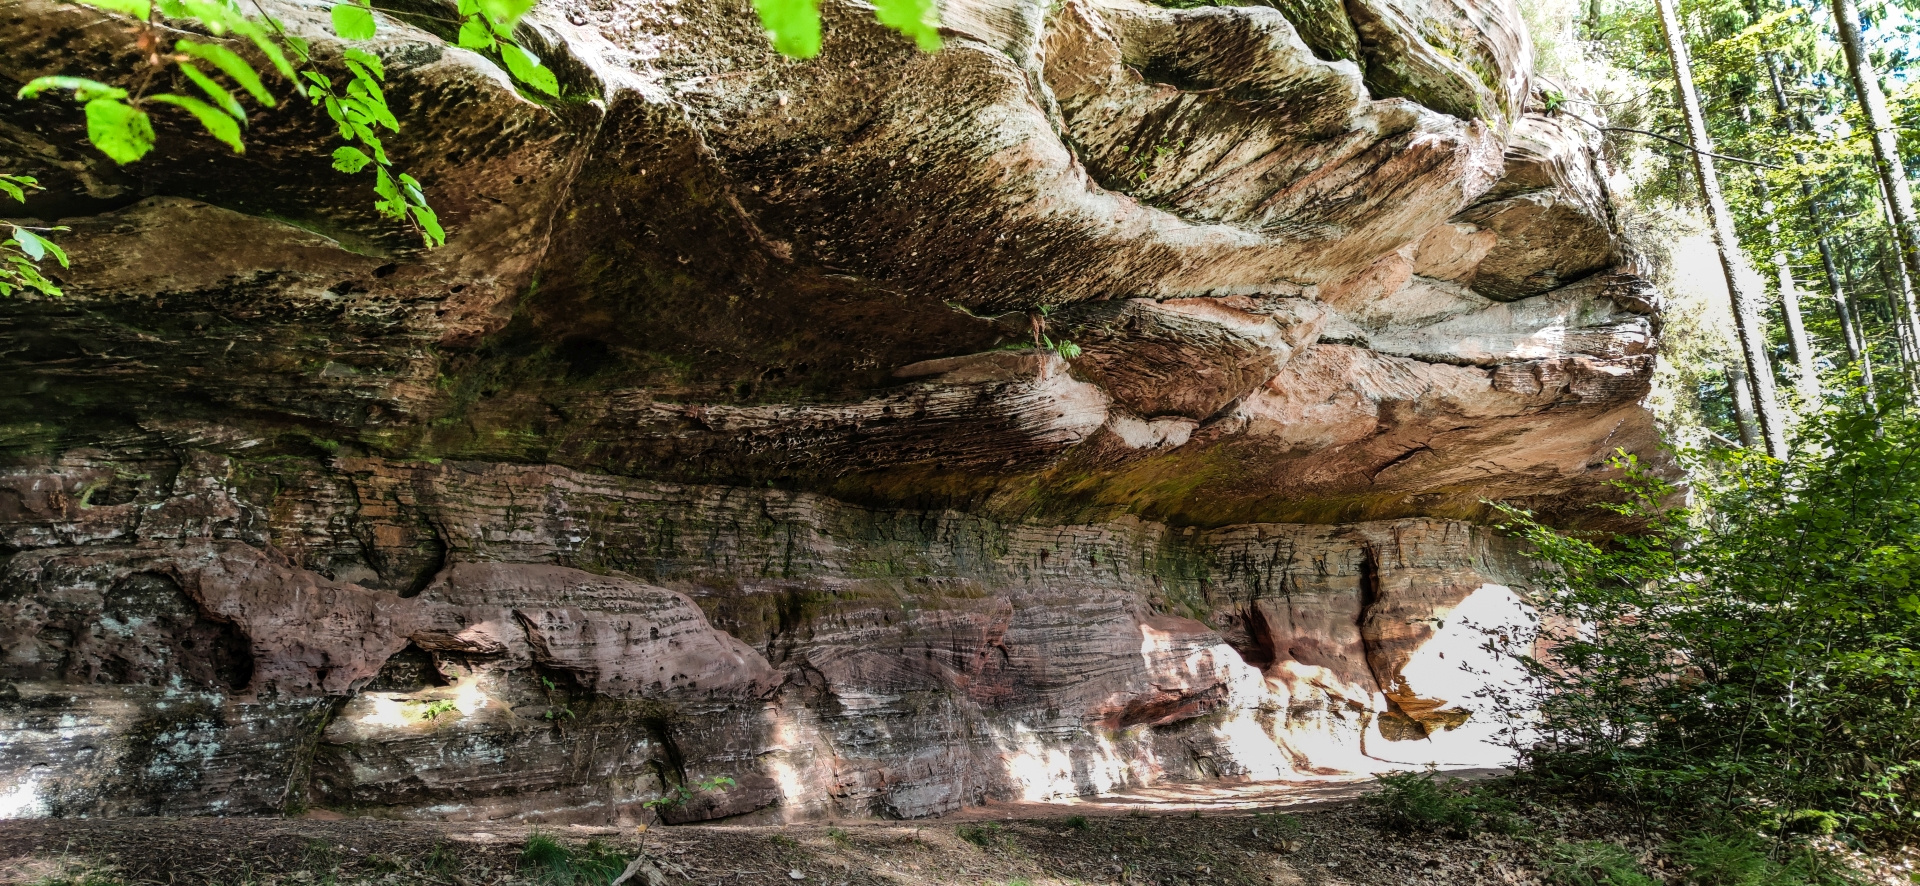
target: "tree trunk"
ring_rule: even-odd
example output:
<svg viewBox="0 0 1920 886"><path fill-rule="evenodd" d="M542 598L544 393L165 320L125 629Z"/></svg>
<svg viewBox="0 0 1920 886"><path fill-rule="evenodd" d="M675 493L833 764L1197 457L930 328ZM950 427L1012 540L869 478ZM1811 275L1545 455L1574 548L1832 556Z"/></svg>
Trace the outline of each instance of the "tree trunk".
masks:
<svg viewBox="0 0 1920 886"><path fill-rule="evenodd" d="M1897 272L1897 283L1886 274L1886 255L1883 249L1881 255L1882 275L1886 282L1902 359L1907 369L1909 390L1913 391L1920 382L1913 375L1916 360L1920 360L1920 326L1915 325L1920 319L1920 309L1915 306L1914 279L1905 261L1897 258L1891 263ZM1897 257L1901 250L1901 240L1897 219L1892 208L1893 204L1883 179L1879 190L1882 216Z"/></svg>
<svg viewBox="0 0 1920 886"><path fill-rule="evenodd" d="M1911 295L1913 287L1911 279L1900 262L1894 256L1897 252L1897 244L1890 250L1886 241L1881 241L1877 248L1878 252L1875 264L1886 297L1887 311L1894 329L1899 363L1910 390L1914 390L1915 380L1913 369L1919 351L1909 331L1902 305Z"/></svg>
<svg viewBox="0 0 1920 886"><path fill-rule="evenodd" d="M1865 351L1864 339L1846 289L1841 283L1828 238L1820 234L1826 229L1814 188L1804 176L1798 181L1821 260L1823 271L1850 363L1858 367L1868 404L1875 404L1876 397L1872 363ZM1777 58L1767 52L1764 57L1766 71L1774 96L1780 127L1787 135L1795 130L1796 117L1785 93ZM1795 152L1793 158L1796 167L1804 168L1807 162L1803 153Z"/></svg>
<svg viewBox="0 0 1920 886"><path fill-rule="evenodd" d="M1920 279L1920 223L1916 222L1912 193L1897 145L1897 131L1891 118L1880 82L1865 49L1856 0L1832 0L1832 10L1847 61L1848 71L1872 133L1872 144L1887 209L1890 214L1902 269L1909 279ZM1920 330L1920 308L1915 307L1910 287L1903 295L1905 317L1895 321L1905 323L1908 337Z"/></svg>
<svg viewBox="0 0 1920 886"><path fill-rule="evenodd" d="M1751 449L1760 447L1762 442L1752 404L1752 394L1747 372L1738 361L1727 363L1725 374L1728 392L1733 406L1735 420L1743 446Z"/></svg>
<svg viewBox="0 0 1920 886"><path fill-rule="evenodd" d="M1870 355L1866 350L1863 331L1855 312L1852 308L1846 291L1842 286L1829 245L1824 237L1818 241L1825 275L1832 293L1835 307L1850 358L1861 374L1861 382L1867 403L1871 406L1876 404L1877 398L1873 367ZM1817 212L1812 212L1817 231L1820 219Z"/></svg>
<svg viewBox="0 0 1920 886"><path fill-rule="evenodd" d="M1856 322L1856 333L1861 345L1863 357L1863 365L1872 365L1872 344L1867 335L1867 316L1871 306L1871 300L1863 297L1856 297L1850 300L1854 310L1854 318ZM1855 296L1859 296L1862 290L1849 264L1843 267L1847 290Z"/></svg>
<svg viewBox="0 0 1920 886"><path fill-rule="evenodd" d="M1693 81L1688 52L1672 0L1656 0L1689 131L1693 160L1707 207L1713 235L1727 283L1747 374L1753 391L1753 405L1766 451L1775 458L1787 458L1787 430L1784 416L1778 404L1772 370L1765 351L1766 341L1761 319L1760 302L1750 283L1756 276L1742 251L1710 155L1715 149L1708 134Z"/></svg>
<svg viewBox="0 0 1920 886"><path fill-rule="evenodd" d="M1796 387L1804 404L1809 407L1817 405L1820 394L1820 384L1813 350L1803 321L1799 294L1791 269L1789 257L1781 243L1780 225L1774 215L1775 209L1764 174L1755 169L1755 178L1762 213L1767 219L1766 228L1775 250L1771 256L1783 310L1783 317L1793 358L1797 369Z"/></svg>

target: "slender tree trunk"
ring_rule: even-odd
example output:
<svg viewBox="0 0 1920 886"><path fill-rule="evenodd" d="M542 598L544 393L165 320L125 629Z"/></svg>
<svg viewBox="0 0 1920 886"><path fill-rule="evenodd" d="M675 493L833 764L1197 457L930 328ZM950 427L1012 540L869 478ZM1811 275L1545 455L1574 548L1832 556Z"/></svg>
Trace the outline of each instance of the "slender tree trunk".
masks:
<svg viewBox="0 0 1920 886"><path fill-rule="evenodd" d="M1828 282L1850 359L1859 370L1866 400L1869 405L1877 404L1877 395L1872 362L1865 345L1864 335L1856 313L1852 308L1846 291L1842 286L1829 245L1824 238L1820 238L1819 245L1825 276ZM1819 216L1814 211L1813 218L1818 230Z"/></svg>
<svg viewBox="0 0 1920 886"><path fill-rule="evenodd" d="M1828 239L1820 234L1826 229L1814 188L1805 177L1800 177L1799 185L1821 260L1824 274L1850 363L1859 368L1868 404L1876 401L1872 363L1866 354L1861 331L1846 289L1842 286ZM1785 93L1777 58L1771 53L1765 53L1765 68L1774 96L1780 130L1789 135L1795 130L1796 117ZM1794 152L1793 159L1796 167L1804 168L1807 162L1803 152Z"/></svg>
<svg viewBox="0 0 1920 886"><path fill-rule="evenodd" d="M1847 62L1848 70L1872 133L1872 144L1887 209L1890 215L1903 272L1911 279L1920 278L1920 222L1916 222L1913 197L1897 144L1897 131L1888 109L1878 76L1865 49L1856 0L1832 0L1833 13ZM1908 335L1913 335L1917 328L1912 324L1920 321L1920 307L1915 306L1910 287L1903 295Z"/></svg>
<svg viewBox="0 0 1920 886"><path fill-rule="evenodd" d="M1851 305L1846 287L1842 283L1833 257L1831 244L1826 237L1818 237L1816 241L1821 258L1824 276L1841 322L1843 335L1850 359L1857 363L1862 360L1865 352L1863 339L1856 312ZM1814 231L1823 231L1825 222L1811 186L1803 182L1802 187L1808 206L1809 220ZM1863 369L1863 375L1871 388L1871 369ZM1800 155L1796 155L1796 162L1804 162Z"/></svg>
<svg viewBox="0 0 1920 886"><path fill-rule="evenodd" d="M1878 248L1876 265L1886 297L1889 316L1895 332L1899 358L1909 389L1913 390L1916 382L1913 372L1916 362L1920 360L1920 345L1911 334L1903 304L1912 298L1913 284L1904 267L1891 253L1897 252L1897 244L1891 252L1883 240Z"/></svg>
<svg viewBox="0 0 1920 886"><path fill-rule="evenodd" d="M1781 246L1780 226L1774 215L1775 209L1765 177L1759 170L1755 170L1755 180L1762 211L1767 220L1766 228L1775 250L1771 256L1783 310L1783 317L1793 358L1797 369L1796 387L1803 402L1809 406L1817 404L1821 392L1814 352L1803 321L1799 292L1792 272L1788 254Z"/></svg>
<svg viewBox="0 0 1920 886"><path fill-rule="evenodd" d="M1748 448L1759 448L1762 442L1753 406L1752 392L1748 374L1743 366L1737 360L1726 364L1726 377L1728 393L1733 405L1734 416L1742 444Z"/></svg>
<svg viewBox="0 0 1920 886"><path fill-rule="evenodd" d="M1834 298L1834 303L1842 331L1844 342L1850 361L1856 363L1862 362L1863 348L1859 338L1860 334L1854 316L1843 296ZM1830 284L1837 284L1837 280L1832 276L1831 259L1827 249L1822 249L1823 263L1828 265L1827 271Z"/></svg>
<svg viewBox="0 0 1920 886"><path fill-rule="evenodd" d="M1754 396L1752 401L1767 454L1783 459L1788 456L1786 420L1778 404L1772 369L1765 352L1766 342L1761 320L1760 302L1750 283L1755 276L1742 250L1710 156L1715 149L1704 123L1692 75L1688 52L1672 0L1656 0L1688 126L1694 164L1706 202L1713 235L1725 275L1746 368Z"/></svg>
<svg viewBox="0 0 1920 886"><path fill-rule="evenodd" d="M1856 333L1860 341L1862 352L1863 366L1872 366L1872 344L1867 335L1866 319L1870 306L1870 299L1856 298L1852 302L1855 308ZM1845 265L1844 271L1847 290L1857 296L1861 290L1850 265Z"/></svg>
<svg viewBox="0 0 1920 886"><path fill-rule="evenodd" d="M1914 377L1913 370L1920 357L1920 328L1914 324L1920 319L1920 308L1915 305L1914 279L1904 260L1896 259L1892 263L1896 272L1897 282L1886 274L1887 257L1883 249L1880 265L1891 305L1893 318L1903 362L1908 371L1907 381L1910 390L1920 390L1915 387L1920 381ZM1881 214L1896 255L1901 251L1901 239L1897 219L1892 208L1894 200L1888 199L1888 190L1883 179L1879 190Z"/></svg>

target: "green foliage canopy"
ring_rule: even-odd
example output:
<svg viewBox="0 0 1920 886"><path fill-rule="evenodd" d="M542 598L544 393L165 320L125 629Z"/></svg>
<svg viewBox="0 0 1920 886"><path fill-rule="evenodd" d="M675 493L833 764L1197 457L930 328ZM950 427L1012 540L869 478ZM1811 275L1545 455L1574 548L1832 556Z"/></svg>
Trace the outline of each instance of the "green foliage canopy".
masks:
<svg viewBox="0 0 1920 886"><path fill-rule="evenodd" d="M1697 456L1692 506L1666 507L1678 491L1627 458L1623 513L1649 521L1646 532L1603 539L1554 531L1513 509L1514 525L1555 568L1542 573L1534 596L1543 616L1540 640L1511 637L1490 640L1527 664L1533 690L1521 702L1539 706L1535 718L1514 732L1531 767L1555 777L1589 781L1654 808L1714 808L1773 828L1906 835L1920 828L1920 597L1920 421L1907 411L1854 403L1811 418L1789 463L1734 449Z"/></svg>

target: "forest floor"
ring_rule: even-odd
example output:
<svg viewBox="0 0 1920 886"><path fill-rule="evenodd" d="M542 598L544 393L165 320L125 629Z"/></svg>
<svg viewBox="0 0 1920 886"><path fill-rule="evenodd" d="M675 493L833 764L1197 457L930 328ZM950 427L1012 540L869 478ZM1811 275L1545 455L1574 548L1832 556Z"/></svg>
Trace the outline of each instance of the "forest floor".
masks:
<svg viewBox="0 0 1920 886"><path fill-rule="evenodd" d="M1250 786L1212 793L1183 788L1063 806L987 806L947 819L908 822L862 821L758 826L719 824L652 828L643 835L630 828L261 818L48 819L0 822L0 884L31 886L414 886L604 886L640 846L688 883L704 886L905 886L1091 886L1095 884L1158 884L1190 886L1402 886L1406 884L1546 884L1557 847L1576 840L1605 840L1625 847L1658 876L1664 873L1655 840L1607 809L1526 808L1524 827L1512 835L1403 833L1383 828L1375 810L1354 798L1366 785L1349 782L1296 791ZM1278 802L1248 808L1255 797Z"/></svg>

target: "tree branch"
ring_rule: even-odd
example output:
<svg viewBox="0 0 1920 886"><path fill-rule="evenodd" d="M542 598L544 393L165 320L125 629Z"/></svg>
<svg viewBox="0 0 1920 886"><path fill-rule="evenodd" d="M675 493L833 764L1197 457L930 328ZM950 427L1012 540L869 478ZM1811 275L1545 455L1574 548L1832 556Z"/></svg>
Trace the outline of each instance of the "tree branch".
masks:
<svg viewBox="0 0 1920 886"><path fill-rule="evenodd" d="M1609 126L1601 126L1575 114L1563 110L1559 112L1602 132L1628 132L1653 137L1690 151L1714 158L1755 167L1783 171L1785 167L1758 161L1706 151L1699 151L1688 143L1654 132L1627 127Z"/></svg>

